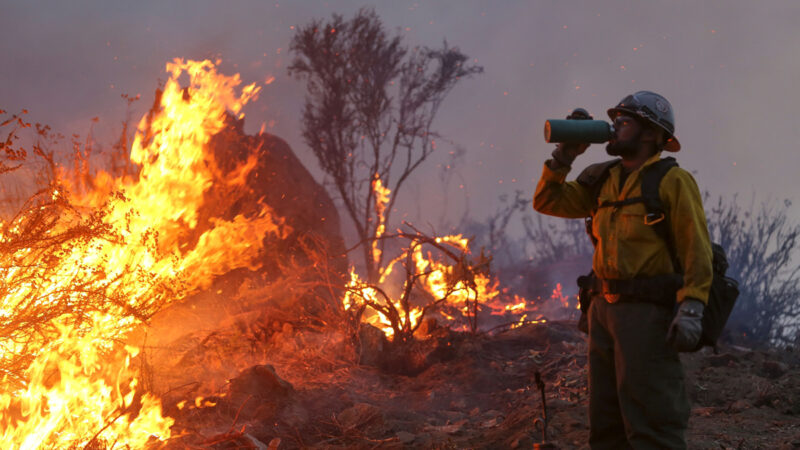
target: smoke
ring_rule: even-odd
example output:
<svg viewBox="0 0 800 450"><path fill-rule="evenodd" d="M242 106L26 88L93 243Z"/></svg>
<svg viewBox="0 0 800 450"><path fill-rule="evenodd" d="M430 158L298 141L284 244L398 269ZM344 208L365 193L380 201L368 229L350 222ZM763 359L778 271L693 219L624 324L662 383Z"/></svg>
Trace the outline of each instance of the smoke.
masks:
<svg viewBox="0 0 800 450"><path fill-rule="evenodd" d="M437 46L445 39L484 66L487 72L458 86L442 107L436 127L451 140L466 149L465 160L457 168L466 186L445 195L436 174L436 163L445 161L452 146L443 141L439 157L417 175L420 196L409 195L397 205L417 224L430 220L430 213L449 203L448 221L457 221L464 213L483 218L493 210L499 195L518 189L532 192L549 149L543 142L541 128L545 119L562 116L579 105L603 119L605 110L631 91L646 89L664 94L676 109L677 133L683 145L678 162L697 175L701 190L723 193L755 190L796 200L797 184L792 182L800 157L793 147L800 137L792 95L800 66L792 51L800 42L796 27L800 14L793 0L775 1L766 6L745 2L661 2L633 3L617 0L593 2L496 3L485 1L460 2L457 8L433 2L393 2L374 6L388 28L403 34L409 44ZM98 1L72 2L68 5L36 1L22 3L4 2L0 26L0 51L6 58L0 70L0 107L12 112L28 107L34 120L50 124L65 135L87 132L91 117L100 116L97 138L118 133L125 109L120 93L143 94L140 109L147 105L166 62L175 57L194 58L221 57L224 72L240 72L246 82L275 78L256 103L246 108L248 133L254 133L265 123L268 132L284 137L318 178L313 156L303 146L299 130L303 86L285 74L292 27L336 12L350 17L364 2L308 0L294 3L243 1L232 5L191 1L114 4ZM595 145L576 165L576 170L608 157Z"/></svg>

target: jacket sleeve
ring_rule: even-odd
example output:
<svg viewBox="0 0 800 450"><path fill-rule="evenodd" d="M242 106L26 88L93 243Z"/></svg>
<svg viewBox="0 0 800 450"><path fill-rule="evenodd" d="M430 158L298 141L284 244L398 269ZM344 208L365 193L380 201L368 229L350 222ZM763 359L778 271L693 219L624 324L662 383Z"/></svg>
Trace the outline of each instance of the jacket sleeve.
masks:
<svg viewBox="0 0 800 450"><path fill-rule="evenodd" d="M590 215L593 207L593 200L588 188L575 181L568 182L564 181L569 171L566 167L553 170L545 162L542 174L536 189L533 200L533 208L540 213L565 218L582 218Z"/></svg>
<svg viewBox="0 0 800 450"><path fill-rule="evenodd" d="M709 234L700 192L694 178L685 170L678 168L670 171L664 179L660 187L660 195L668 200L669 210L669 227L678 260L682 270L684 279L684 286L677 292L677 301L681 302L686 298L694 298L707 304L713 274L712 269L712 252Z"/></svg>

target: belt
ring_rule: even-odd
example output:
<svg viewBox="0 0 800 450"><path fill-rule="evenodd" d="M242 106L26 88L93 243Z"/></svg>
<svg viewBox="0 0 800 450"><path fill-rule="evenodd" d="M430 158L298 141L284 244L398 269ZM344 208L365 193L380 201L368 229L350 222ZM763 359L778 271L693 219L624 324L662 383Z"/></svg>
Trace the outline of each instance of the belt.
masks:
<svg viewBox="0 0 800 450"><path fill-rule="evenodd" d="M640 301L651 302L671 306L675 303L675 294L683 285L683 278L681 274L674 273L648 277L643 277L625 280L619 279L602 279L595 276L589 277L581 277L580 282L582 287L589 289L594 294L603 295L609 303L615 303L619 301Z"/></svg>

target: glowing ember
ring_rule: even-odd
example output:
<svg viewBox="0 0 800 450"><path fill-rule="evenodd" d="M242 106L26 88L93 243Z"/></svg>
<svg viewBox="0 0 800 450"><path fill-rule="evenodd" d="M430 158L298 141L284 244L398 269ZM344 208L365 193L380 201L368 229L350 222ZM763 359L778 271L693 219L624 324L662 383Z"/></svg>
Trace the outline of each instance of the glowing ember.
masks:
<svg viewBox="0 0 800 450"><path fill-rule="evenodd" d="M149 442L168 439L173 420L162 416L159 401L141 392L130 362L139 350L119 344L132 329L159 309L195 289L209 286L215 276L240 267L254 268L251 262L262 248L265 235L281 236L287 231L264 204L256 217L237 216L230 220L210 219L203 221L199 214L207 190L215 184L243 185L248 173L256 166L255 156L230 174L222 174L206 146L212 136L223 129L228 111L241 117L244 104L257 97L259 89L254 83L239 89L240 77L217 74L215 63L177 60L166 65L170 75L156 110L141 119L129 158L141 168L137 176L116 177L100 171L86 188L82 183L69 183L65 171L59 175L69 190L52 190L51 201L67 201L71 190L76 208L68 208L53 228L53 235L85 219L81 214L103 211L90 217L105 234L71 242L50 261L39 261L36 248L21 247L1 256L0 274L8 287L0 301L0 325L13 322L18 312L44 306L62 312L24 340L0 341L0 364L16 360L23 351L30 362L19 380L5 375L0 384L0 434L5 448L62 448L110 443L139 449ZM10 242L39 211L35 208L1 227L0 242ZM184 90L177 79L187 74L189 85Z"/></svg>

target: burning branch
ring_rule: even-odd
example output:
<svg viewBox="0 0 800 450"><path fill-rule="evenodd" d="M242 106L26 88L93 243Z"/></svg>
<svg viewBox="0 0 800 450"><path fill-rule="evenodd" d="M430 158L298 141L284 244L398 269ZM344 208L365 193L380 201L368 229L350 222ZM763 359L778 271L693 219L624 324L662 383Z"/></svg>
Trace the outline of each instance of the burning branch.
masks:
<svg viewBox="0 0 800 450"><path fill-rule="evenodd" d="M458 309L468 321L469 330L477 332L478 303L487 299L481 297L487 284L490 259L481 254L476 262L470 261L467 241L459 236L433 237L426 235L412 226L407 225L412 231L383 236L383 239L400 239L408 241L400 255L381 271L383 283L391 274L395 264L401 263L403 270L403 287L396 299L381 286L363 281L353 272L344 299L345 308L359 320L364 314L367 322L379 326L397 342L409 342L425 317L447 306ZM433 249L424 254L423 248Z"/></svg>

